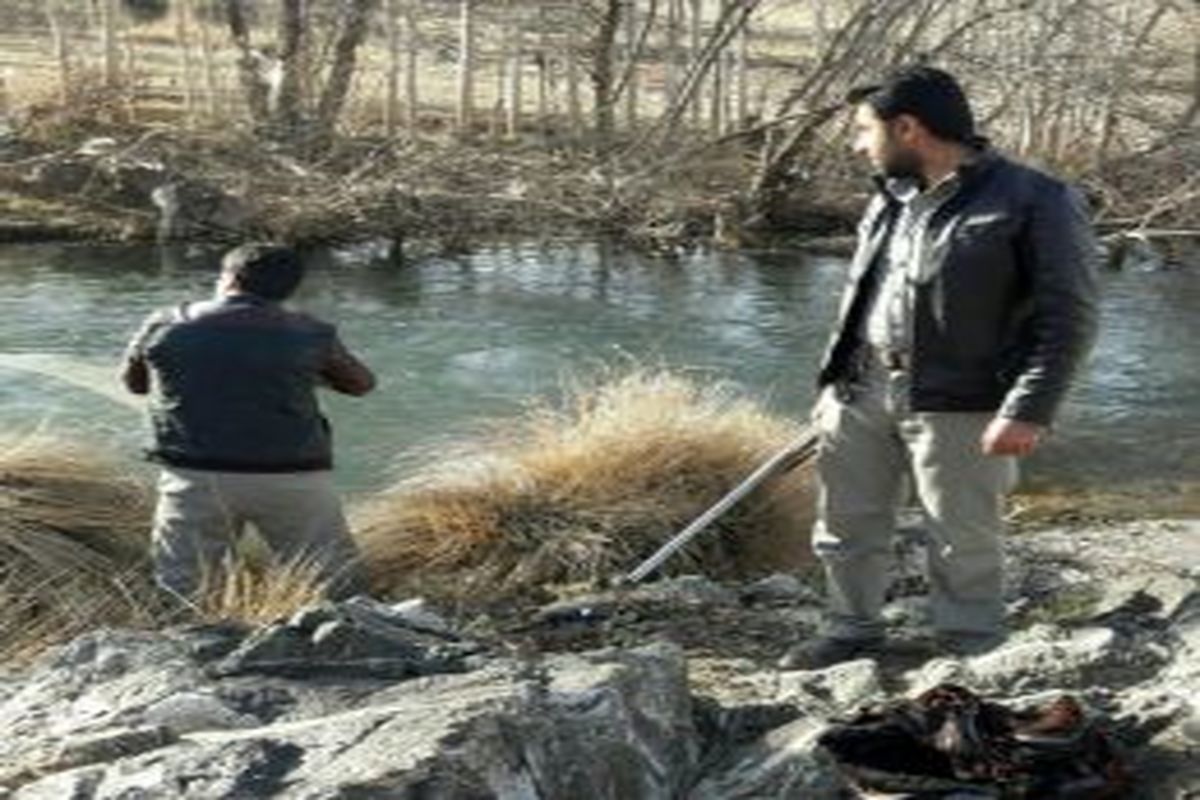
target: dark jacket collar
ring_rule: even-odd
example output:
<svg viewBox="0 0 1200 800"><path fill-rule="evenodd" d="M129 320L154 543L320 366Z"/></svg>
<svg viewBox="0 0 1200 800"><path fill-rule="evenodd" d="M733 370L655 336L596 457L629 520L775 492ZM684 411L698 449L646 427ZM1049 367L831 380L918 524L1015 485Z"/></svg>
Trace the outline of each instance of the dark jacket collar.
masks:
<svg viewBox="0 0 1200 800"><path fill-rule="evenodd" d="M225 293L216 298L216 302L223 305L266 307L279 305L278 302L253 294L245 292L239 292L235 293Z"/></svg>

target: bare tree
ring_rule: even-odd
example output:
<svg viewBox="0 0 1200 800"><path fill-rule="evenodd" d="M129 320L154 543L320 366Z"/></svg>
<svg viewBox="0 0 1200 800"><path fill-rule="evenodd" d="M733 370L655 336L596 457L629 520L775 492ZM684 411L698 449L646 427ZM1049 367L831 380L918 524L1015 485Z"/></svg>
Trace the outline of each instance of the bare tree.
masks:
<svg viewBox="0 0 1200 800"><path fill-rule="evenodd" d="M460 0L459 9L459 35L458 82L456 121L458 130L462 133L468 132L473 122L474 74L476 56L475 51L475 35L474 0Z"/></svg>
<svg viewBox="0 0 1200 800"><path fill-rule="evenodd" d="M355 69L357 50L367 34L370 17L376 6L376 0L350 0L340 17L340 28L334 47L333 61L317 107L312 140L320 147L328 142L348 95Z"/></svg>
<svg viewBox="0 0 1200 800"><path fill-rule="evenodd" d="M576 29L574 24L568 24L567 28L566 43L563 58L566 67L567 101L569 124L572 135L579 136L583 127L583 115L580 86L581 82L579 63L578 42L576 36ZM576 9L574 13L579 13Z"/></svg>
<svg viewBox="0 0 1200 800"><path fill-rule="evenodd" d="M760 164L751 182L749 197L757 213L766 213L780 192L785 191L789 183L793 164L800 155L816 141L816 135L841 107L845 91L872 65L881 48L905 17L915 12L913 5L890 3L886 0L856 0L857 4L846 23L825 43L815 64L798 84L781 102L775 113L774 123L788 123L779 136L768 137L760 153Z"/></svg>
<svg viewBox="0 0 1200 800"><path fill-rule="evenodd" d="M395 136L398 125L400 54L400 34L397 16L396 0L384 0L384 23L388 55L384 112L385 135L390 138Z"/></svg>
<svg viewBox="0 0 1200 800"><path fill-rule="evenodd" d="M419 123L418 64L418 58L421 41L418 25L417 7L419 0L408 0L405 7L406 63L405 70L406 124L410 131L416 132Z"/></svg>
<svg viewBox="0 0 1200 800"><path fill-rule="evenodd" d="M506 47L507 51L507 70L506 105L507 109L506 126L507 134L511 137L518 135L521 122L523 78L523 30L520 19L513 13L507 21Z"/></svg>
<svg viewBox="0 0 1200 800"><path fill-rule="evenodd" d="M239 79L248 110L252 120L261 123L269 118L268 96L270 87L266 74L269 67L263 54L253 48L250 38L250 32L242 0L226 0L226 14L232 39L239 52L239 58L237 63Z"/></svg>
<svg viewBox="0 0 1200 800"><path fill-rule="evenodd" d="M672 102L679 90L681 58L680 42L681 24L683 11L682 0L668 0L666 29L665 64L664 72L665 96L668 103Z"/></svg>
<svg viewBox="0 0 1200 800"><path fill-rule="evenodd" d="M638 64L642 54L643 39L637 25L637 0L627 0L625 23L625 61L624 72L618 94L623 95L625 100L626 127L632 131L637 127L639 85ZM648 16L646 28L648 33L650 21Z"/></svg>
<svg viewBox="0 0 1200 800"><path fill-rule="evenodd" d="M68 35L65 26L65 21L58 0L47 0L45 7L45 12L50 29L59 72L59 86L60 100L63 106L67 106L70 100L70 92L72 69L69 53Z"/></svg>
<svg viewBox="0 0 1200 800"><path fill-rule="evenodd" d="M100 6L102 31L103 69L104 85L109 88L116 87L119 76L119 56L116 27L117 7L117 0L101 0Z"/></svg>
<svg viewBox="0 0 1200 800"><path fill-rule="evenodd" d="M218 93L215 56L212 43L208 19L198 19L194 12L193 0L183 0L191 19L196 20L200 35L206 102L206 111L209 117L213 118L217 115L218 101Z"/></svg>
<svg viewBox="0 0 1200 800"><path fill-rule="evenodd" d="M185 122L189 125L194 124L196 115L196 91L193 65L190 26L191 22L190 13L191 9L189 3L181 3L175 6L174 12L176 16L176 37L180 52L182 64L182 83L184 94Z"/></svg>
<svg viewBox="0 0 1200 800"><path fill-rule="evenodd" d="M611 144L614 131L614 107L617 99L615 90L614 71L615 46L624 7L623 0L604 0L599 9L589 9L597 19L596 32L590 44L590 73L594 96L594 131L597 143L603 149Z"/></svg>
<svg viewBox="0 0 1200 800"><path fill-rule="evenodd" d="M746 23L753 11L758 7L760 0L731 0L723 9L720 17L716 20L710 35L688 67L677 94L670 102L661 117L638 138L633 147L640 147L656 137L661 141L669 136L676 128L685 112L696 106L705 78L722 57L730 43Z"/></svg>

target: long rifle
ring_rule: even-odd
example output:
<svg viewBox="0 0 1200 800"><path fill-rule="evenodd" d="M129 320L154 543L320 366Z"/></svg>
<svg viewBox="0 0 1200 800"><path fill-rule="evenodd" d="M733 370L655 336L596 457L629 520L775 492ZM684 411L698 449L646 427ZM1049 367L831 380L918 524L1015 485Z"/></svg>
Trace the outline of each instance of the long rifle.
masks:
<svg viewBox="0 0 1200 800"><path fill-rule="evenodd" d="M775 454L755 470L733 489L673 537L648 558L620 579L618 583L622 585L634 584L644 579L703 530L748 494L772 477L787 472L810 459L817 452L818 438L817 433L810 429Z"/></svg>

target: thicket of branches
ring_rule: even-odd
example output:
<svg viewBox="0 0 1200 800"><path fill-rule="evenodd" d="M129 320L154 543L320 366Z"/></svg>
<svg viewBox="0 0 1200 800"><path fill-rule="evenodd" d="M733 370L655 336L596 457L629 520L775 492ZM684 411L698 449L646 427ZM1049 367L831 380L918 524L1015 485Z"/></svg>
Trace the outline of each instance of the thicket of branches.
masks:
<svg viewBox="0 0 1200 800"><path fill-rule="evenodd" d="M14 37L38 38L46 82L56 79L60 104L71 106L82 90L99 91L127 117L193 129L250 129L259 140L312 160L347 138L403 142L449 132L457 142L515 142L597 166L613 189L621 175L679 177L680 172L711 163L734 164L721 178L745 218L769 215L800 187L809 198L845 184L844 116L837 113L847 89L901 63L929 62L956 72L971 90L985 131L1009 151L1086 181L1107 215L1141 226L1178 223L1197 210L1200 194L1200 4L1194 0L649 0L96 0L87 2L9 0L0 8ZM30 110L10 72L5 105L17 116Z"/></svg>

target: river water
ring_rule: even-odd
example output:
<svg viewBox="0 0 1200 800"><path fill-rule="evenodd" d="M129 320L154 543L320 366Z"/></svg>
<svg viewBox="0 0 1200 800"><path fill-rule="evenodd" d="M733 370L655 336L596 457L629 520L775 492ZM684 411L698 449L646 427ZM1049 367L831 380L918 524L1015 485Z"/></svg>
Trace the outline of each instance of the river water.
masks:
<svg viewBox="0 0 1200 800"><path fill-rule="evenodd" d="M633 363L684 370L702 379L730 382L777 413L800 416L813 400L812 377L840 292L845 266L841 260L791 253L747 254L701 253L675 258L650 258L596 244L505 246L458 258L430 258L398 267L363 251L322 255L316 262L296 304L338 324L345 341L378 371L381 388L367 399L328 397L325 403L336 430L340 482L348 491L376 490L430 457L438 442L477 433L482 423L517 414L530 400L553 399L570 380L587 379L605 368ZM115 401L110 375L126 339L150 310L211 293L217 254L203 250L163 252L150 247L31 245L0 247L0 432L19 435L39 428L137 456L140 426L137 409ZM1104 276L1103 331L1095 354L1046 448L1024 470L1027 482L1071 488L1200 481L1200 274L1187 271L1115 272ZM72 381L52 376L60 362Z"/></svg>

